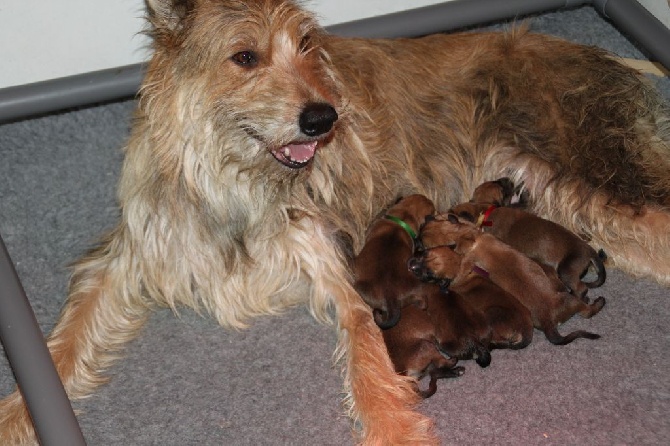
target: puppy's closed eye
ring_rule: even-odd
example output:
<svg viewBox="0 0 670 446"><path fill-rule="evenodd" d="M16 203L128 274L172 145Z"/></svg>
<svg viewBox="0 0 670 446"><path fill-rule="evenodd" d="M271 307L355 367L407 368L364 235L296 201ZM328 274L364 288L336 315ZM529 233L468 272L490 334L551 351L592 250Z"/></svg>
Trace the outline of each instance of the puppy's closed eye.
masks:
<svg viewBox="0 0 670 446"><path fill-rule="evenodd" d="M463 218L461 219L467 220L473 222L475 221L473 214L467 211L462 211L458 213L458 217Z"/></svg>

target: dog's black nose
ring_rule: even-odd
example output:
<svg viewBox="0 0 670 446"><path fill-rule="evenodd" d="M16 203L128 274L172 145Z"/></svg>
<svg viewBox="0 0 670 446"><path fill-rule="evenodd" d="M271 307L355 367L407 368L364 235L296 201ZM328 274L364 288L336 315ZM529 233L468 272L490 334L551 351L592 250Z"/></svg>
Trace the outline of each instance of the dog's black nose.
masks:
<svg viewBox="0 0 670 446"><path fill-rule="evenodd" d="M338 115L336 111L330 104L324 103L309 103L303 110L299 118L299 124L301 132L308 136L318 136L330 131L333 125L338 118Z"/></svg>

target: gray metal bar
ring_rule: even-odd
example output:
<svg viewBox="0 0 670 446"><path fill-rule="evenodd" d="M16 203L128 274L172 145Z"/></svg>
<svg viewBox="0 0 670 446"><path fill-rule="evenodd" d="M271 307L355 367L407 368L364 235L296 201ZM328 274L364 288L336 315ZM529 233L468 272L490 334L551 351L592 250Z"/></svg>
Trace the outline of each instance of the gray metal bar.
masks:
<svg viewBox="0 0 670 446"><path fill-rule="evenodd" d="M71 446L86 445L68 398L60 380L41 331L3 241L0 236L0 338L33 421L40 443L44 446Z"/></svg>
<svg viewBox="0 0 670 446"><path fill-rule="evenodd" d="M340 35L366 37L386 37L413 36L450 30L463 27L562 8L590 4L641 43L655 59L670 69L670 45L668 41L669 30L635 0L457 0L453 1L327 27L329 32ZM0 89L0 123L83 105L132 97L136 94L143 76L143 65L136 64L117 68L14 87Z"/></svg>
<svg viewBox="0 0 670 446"><path fill-rule="evenodd" d="M111 69L103 70L18 86L0 89L0 123L66 109L79 106L134 97L144 76L144 64L134 64Z"/></svg>
<svg viewBox="0 0 670 446"><path fill-rule="evenodd" d="M670 30L643 6L639 2L630 0L592 0L593 6L599 13L613 21L622 31L629 35L666 68L670 70Z"/></svg>
<svg viewBox="0 0 670 446"><path fill-rule="evenodd" d="M418 8L334 25L327 28L329 32L342 36L376 38L412 37L450 30L499 20L503 19L558 9L564 7L588 3L588 1L550 0L457 0Z"/></svg>

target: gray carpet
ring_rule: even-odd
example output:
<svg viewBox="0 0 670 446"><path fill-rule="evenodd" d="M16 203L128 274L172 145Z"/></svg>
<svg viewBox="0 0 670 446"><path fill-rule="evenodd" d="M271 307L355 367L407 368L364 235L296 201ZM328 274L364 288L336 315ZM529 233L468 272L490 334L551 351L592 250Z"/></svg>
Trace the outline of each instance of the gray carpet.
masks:
<svg viewBox="0 0 670 446"><path fill-rule="evenodd" d="M110 370L111 382L88 400L75 403L88 445L351 445L350 427L340 405L341 382L338 369L332 366L331 356L336 341L333 328L316 324L304 310L296 309L280 317L260 318L249 329L238 332L221 329L211 320L184 309L177 318L167 310L154 314L140 338L130 345L123 360ZM571 319L561 331L583 328L603 335L598 341L579 340L563 348L550 345L538 331L531 346L521 351L494 351L492 365L485 370L468 361L464 377L439 383L438 393L419 407L434 418L444 444L465 445L643 445L670 444L670 360L666 355L670 346L670 290L645 280L634 280L614 270L599 293L609 300L603 311L591 320ZM120 147L127 136L134 101L127 101L0 126L0 230L44 332L51 330L65 297L69 262L77 258L116 217L115 190L121 159ZM537 16L532 28L589 44L597 45L627 57L643 57L639 50L589 7ZM3 355L0 359L0 395L8 394L15 380ZM670 99L670 84L667 78L659 80L659 89Z"/></svg>

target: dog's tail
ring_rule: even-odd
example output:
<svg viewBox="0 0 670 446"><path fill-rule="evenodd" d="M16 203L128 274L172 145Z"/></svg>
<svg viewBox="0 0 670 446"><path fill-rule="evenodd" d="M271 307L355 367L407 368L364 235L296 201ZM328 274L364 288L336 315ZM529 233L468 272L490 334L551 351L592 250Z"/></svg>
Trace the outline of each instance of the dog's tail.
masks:
<svg viewBox="0 0 670 446"><path fill-rule="evenodd" d="M373 312L375 323L382 329L389 329L395 326L399 322L401 315L401 307L398 300L394 298L386 299L386 309L374 309Z"/></svg>
<svg viewBox="0 0 670 446"><path fill-rule="evenodd" d="M597 254L597 256L591 256L591 263L593 266L597 275L597 277L592 281L583 283L589 288L595 288L599 287L603 285L606 279L606 269L604 263L607 258L607 256L604 250L600 249Z"/></svg>
<svg viewBox="0 0 670 446"><path fill-rule="evenodd" d="M600 338L600 335L593 333L587 331L581 330L574 331L564 336L559 333L556 327L552 327L544 331L546 337L552 344L557 345L566 345L572 342L578 338L583 338L595 340Z"/></svg>

